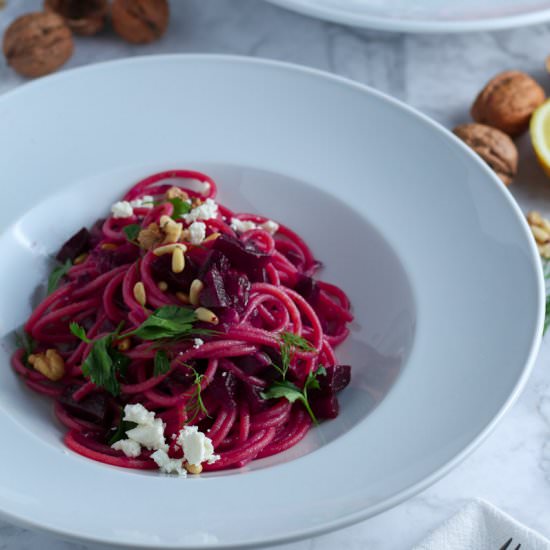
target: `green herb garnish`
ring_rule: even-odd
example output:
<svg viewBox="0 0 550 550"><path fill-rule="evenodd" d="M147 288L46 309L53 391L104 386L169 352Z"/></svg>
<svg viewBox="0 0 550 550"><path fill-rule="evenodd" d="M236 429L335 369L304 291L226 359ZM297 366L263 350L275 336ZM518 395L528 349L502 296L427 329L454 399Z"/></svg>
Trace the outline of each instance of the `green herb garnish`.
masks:
<svg viewBox="0 0 550 550"><path fill-rule="evenodd" d="M274 364L273 365L285 381L295 350L298 349L304 351L315 351L315 348L306 340L302 337L296 334L288 332L282 332L280 335L280 344L281 366Z"/></svg>
<svg viewBox="0 0 550 550"><path fill-rule="evenodd" d="M123 416L121 413L121 420L118 426L110 438L107 443L110 446L120 440L125 439L126 435L126 432L134 428L138 425L137 423L123 420Z"/></svg>
<svg viewBox="0 0 550 550"><path fill-rule="evenodd" d="M84 329L78 324L73 322L69 325L71 333L81 340L88 344L92 344L92 348L84 361L82 365L82 373L94 383L97 387L102 387L115 396L120 393L120 385L116 375L119 373L123 376L130 361L129 358L114 348L113 343L118 337L121 326L116 331L93 341L88 338Z"/></svg>
<svg viewBox="0 0 550 550"><path fill-rule="evenodd" d="M54 268L51 273L48 280L47 291L48 295L55 291L58 287L61 280L68 272L72 266L72 261L68 258L64 263Z"/></svg>
<svg viewBox="0 0 550 550"><path fill-rule="evenodd" d="M171 217L175 220L182 218L186 214L190 212L192 208L192 205L178 197L167 200L173 205L173 211Z"/></svg>
<svg viewBox="0 0 550 550"><path fill-rule="evenodd" d="M190 365L184 365L191 370L194 376L193 384L194 388L189 400L186 405L185 409L187 414L191 415L188 419L188 423L192 424L201 411L204 415L209 416L208 411L202 399L202 388L201 384L204 375L198 373L198 371Z"/></svg>
<svg viewBox="0 0 550 550"><path fill-rule="evenodd" d="M270 399L285 398L291 403L298 401L302 402L306 410L315 424L319 423L313 412L310 405L308 395L308 390L313 389L320 389L320 385L317 376L326 376L326 369L321 366L315 371L310 373L306 379L302 391L294 383L287 380L277 381L272 384L266 391L260 394L263 399Z"/></svg>
<svg viewBox="0 0 550 550"><path fill-rule="evenodd" d="M134 244L137 244L137 239L139 234L141 230L141 226L138 224L129 224L123 228L123 231L128 241Z"/></svg>
<svg viewBox="0 0 550 550"><path fill-rule="evenodd" d="M207 334L213 334L214 331L206 329L197 329L192 325L198 320L193 309L174 305L169 306L164 306L156 310L135 330L127 334L136 336L144 340L150 340L171 339L188 337L192 335Z"/></svg>
<svg viewBox="0 0 550 550"><path fill-rule="evenodd" d="M157 350L155 354L154 361L154 377L156 377L168 373L170 369L170 361L167 354L165 350Z"/></svg>

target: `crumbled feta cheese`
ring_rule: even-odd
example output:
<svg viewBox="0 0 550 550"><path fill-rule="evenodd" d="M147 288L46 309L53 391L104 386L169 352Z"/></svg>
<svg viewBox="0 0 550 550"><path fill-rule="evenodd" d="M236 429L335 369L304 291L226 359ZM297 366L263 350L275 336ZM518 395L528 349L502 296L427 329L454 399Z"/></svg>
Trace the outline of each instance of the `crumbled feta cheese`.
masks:
<svg viewBox="0 0 550 550"><path fill-rule="evenodd" d="M189 232L190 242L194 245L198 245L202 243L206 236L206 226L203 222L195 221L188 228Z"/></svg>
<svg viewBox="0 0 550 550"><path fill-rule="evenodd" d="M194 337L193 348L197 349L204 344L204 340L203 340L200 338L195 338Z"/></svg>
<svg viewBox="0 0 550 550"><path fill-rule="evenodd" d="M198 220L208 220L216 217L218 213L218 204L209 197L205 202L194 208L187 214L183 216L184 220L188 223L191 223Z"/></svg>
<svg viewBox="0 0 550 550"><path fill-rule="evenodd" d="M267 221L261 224L260 227L264 230L272 235L276 233L279 229L279 224L275 222L272 220L267 220Z"/></svg>
<svg viewBox="0 0 550 550"><path fill-rule="evenodd" d="M134 208L153 208L154 204L154 196L144 195L143 197L130 201L130 205Z"/></svg>
<svg viewBox="0 0 550 550"><path fill-rule="evenodd" d="M162 450L158 450L151 454L151 457L159 467L161 471L168 474L175 473L181 476L186 477L187 473L183 466L183 459L171 459L168 455L166 451Z"/></svg>
<svg viewBox="0 0 550 550"><path fill-rule="evenodd" d="M138 442L143 446L150 450L156 450L161 449L166 450L168 447L165 442L164 431L165 426L161 419L155 419L152 425L139 425L132 429L128 430L126 434L128 438Z"/></svg>
<svg viewBox="0 0 550 550"><path fill-rule="evenodd" d="M122 451L127 457L134 458L139 456L141 452L141 447L139 443L133 440L129 439L124 439L116 442L111 445L111 448Z"/></svg>
<svg viewBox="0 0 550 550"><path fill-rule="evenodd" d="M138 403L139 404L129 404L125 406L124 411L124 420L142 425L153 426L155 419L155 413L147 410L143 405Z"/></svg>
<svg viewBox="0 0 550 550"><path fill-rule="evenodd" d="M211 439L207 437L204 433L198 431L198 426L185 426L180 432L177 441L182 448L184 453L184 458L189 464L197 466L206 461L209 463L215 462L218 458L214 453L214 448Z"/></svg>
<svg viewBox="0 0 550 550"><path fill-rule="evenodd" d="M127 218L133 216L133 209L131 204L127 201L119 201L112 205L111 211L114 218Z"/></svg>
<svg viewBox="0 0 550 550"><path fill-rule="evenodd" d="M232 229L238 233L243 233L247 231L260 228L264 230L272 235L276 233L279 228L279 224L271 220L267 220L267 221L259 225L252 221L245 220L241 220L237 218L232 218L230 225Z"/></svg>
<svg viewBox="0 0 550 550"><path fill-rule="evenodd" d="M252 221L244 221L237 218L232 218L230 225L231 228L238 233L243 233L250 230L256 229L258 226Z"/></svg>

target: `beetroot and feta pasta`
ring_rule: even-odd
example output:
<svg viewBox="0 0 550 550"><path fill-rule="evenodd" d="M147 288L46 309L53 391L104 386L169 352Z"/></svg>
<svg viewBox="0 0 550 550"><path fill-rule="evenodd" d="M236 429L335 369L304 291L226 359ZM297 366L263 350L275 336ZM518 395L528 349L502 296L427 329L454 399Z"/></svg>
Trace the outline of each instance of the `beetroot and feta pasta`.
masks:
<svg viewBox="0 0 550 550"><path fill-rule="evenodd" d="M53 399L56 416L67 429L64 441L71 450L98 461L127 468L154 469L181 474L241 467L255 459L277 454L297 444L315 423L338 416L337 393L350 382L350 366L339 365L333 349L346 339L352 315L346 294L336 286L313 278L320 266L303 240L293 230L260 215L235 213L215 201L217 187L212 179L199 172L176 170L153 175L133 186L112 208L109 217L97 221L91 229L81 229L62 246L56 258L59 263L50 276L47 294L25 324L21 346L14 352L12 364L29 388Z"/></svg>

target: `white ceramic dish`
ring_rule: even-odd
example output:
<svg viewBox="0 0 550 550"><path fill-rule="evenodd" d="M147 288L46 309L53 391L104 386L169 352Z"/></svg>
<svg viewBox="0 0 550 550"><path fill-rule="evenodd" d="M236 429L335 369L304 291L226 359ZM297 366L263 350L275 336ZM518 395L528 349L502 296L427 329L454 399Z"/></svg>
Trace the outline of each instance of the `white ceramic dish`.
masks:
<svg viewBox="0 0 550 550"><path fill-rule="evenodd" d="M481 442L523 388L539 344L543 314L543 283L536 250L520 212L510 195L484 164L448 132L420 114L373 90L317 71L273 62L217 56L158 56L101 64L45 78L0 98L0 117L8 131L1 132L3 198L0 202L0 253L4 261L0 276L0 362L0 512L10 520L67 537L135 547L194 548L230 548L284 542L325 532L377 514L428 486L452 468ZM234 208L261 212L298 230L326 266L323 278L336 282L350 294L357 315L351 338L339 351L340 360L353 364L352 386L343 393L341 417L311 432L306 440L286 454L254 463L250 469L186 480L113 468L82 458L65 449L49 403L24 388L8 366L12 331L27 318L36 289L47 276L48 256L76 229L95 220L137 178L159 169L178 166L204 169L218 180L221 200Z"/></svg>
<svg viewBox="0 0 550 550"><path fill-rule="evenodd" d="M348 25L395 32L441 33L496 30L540 23L550 20L550 3L546 0L482 0L462 0L458 2L447 0L274 0L267 0L272 3L306 15Z"/></svg>

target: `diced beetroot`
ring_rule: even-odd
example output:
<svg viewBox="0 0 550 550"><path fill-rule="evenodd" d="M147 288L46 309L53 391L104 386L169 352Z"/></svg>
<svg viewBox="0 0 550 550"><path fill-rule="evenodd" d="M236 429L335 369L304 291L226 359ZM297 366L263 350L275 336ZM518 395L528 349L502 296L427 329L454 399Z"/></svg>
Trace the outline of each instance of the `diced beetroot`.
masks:
<svg viewBox="0 0 550 550"><path fill-rule="evenodd" d="M269 263L270 255L261 252L251 243L244 243L238 239L227 235L222 235L214 241L212 249L220 252L227 257L232 267L249 275L254 273L259 269L264 267Z"/></svg>
<svg viewBox="0 0 550 550"><path fill-rule="evenodd" d="M256 376L267 368L271 368L272 362L270 357L265 352L258 352L247 356L244 356L233 359L239 368L249 375Z"/></svg>
<svg viewBox="0 0 550 550"><path fill-rule="evenodd" d="M244 311L248 303L250 293L251 285L250 281L246 275L240 274L235 270L231 270L226 273L224 280L225 288L228 295L232 300L232 305L240 312Z"/></svg>
<svg viewBox="0 0 550 550"><path fill-rule="evenodd" d="M214 410L220 406L233 408L236 407L237 379L232 373L225 371L218 371L218 372L208 387L208 391L205 397L205 402L207 410Z"/></svg>
<svg viewBox="0 0 550 550"><path fill-rule="evenodd" d="M180 273L174 273L171 268L171 255L167 254L159 257L154 260L151 265L152 274L156 281L165 281L173 291L179 291L188 292L192 281L197 278L198 272L198 267L194 260L186 255L186 261L184 270Z"/></svg>
<svg viewBox="0 0 550 550"><path fill-rule="evenodd" d="M105 426L108 420L108 401L107 394L103 391L95 391L87 395L79 401L73 400L73 393L81 387L77 384L73 384L66 387L59 399L59 403L66 409L77 417L100 426Z"/></svg>
<svg viewBox="0 0 550 550"><path fill-rule="evenodd" d="M334 418L338 415L339 409L339 404L337 400L336 394L347 386L350 383L351 369L350 365L335 365L326 367L326 375L317 377L320 387L319 389L313 389L308 392L309 399L311 407L315 415L319 419L327 419Z"/></svg>
<svg viewBox="0 0 550 550"><path fill-rule="evenodd" d="M313 278L300 274L299 273L297 281L295 285L294 290L304 297L305 300L312 305L316 305L319 295L320 289L316 282Z"/></svg>
<svg viewBox="0 0 550 550"><path fill-rule="evenodd" d="M200 295L200 302L202 306L209 308L224 308L233 307L239 312L243 311L248 302L251 284L247 276L231 268L228 258L218 251L212 251L209 256L205 264L200 271L199 277L204 284L204 287Z"/></svg>
<svg viewBox="0 0 550 550"><path fill-rule="evenodd" d="M266 408L266 401L260 395L262 388L255 386L247 384L241 382L240 387L240 391L244 396L244 400L248 405L252 413L256 413Z"/></svg>
<svg viewBox="0 0 550 550"><path fill-rule="evenodd" d="M92 255L101 273L106 272L122 265L129 264L137 260L139 256L139 248L131 243L126 243L113 250L109 249L95 248L92 253Z"/></svg>
<svg viewBox="0 0 550 550"><path fill-rule="evenodd" d="M323 419L332 419L337 417L339 412L339 404L335 394L325 395L321 395L312 391L309 400L311 408L316 418L320 420Z"/></svg>
<svg viewBox="0 0 550 550"><path fill-rule="evenodd" d="M326 367L326 375L317 377L321 388L317 391L322 395L328 395L337 393L345 388L349 384L351 376L351 367L348 365L336 365L332 366Z"/></svg>
<svg viewBox="0 0 550 550"><path fill-rule="evenodd" d="M228 307L232 304L232 300L226 291L224 278L216 265L214 265L210 270L203 275L201 279L204 285L204 287L200 294L200 304L207 308Z"/></svg>
<svg viewBox="0 0 550 550"><path fill-rule="evenodd" d="M91 243L91 238L90 233L87 228L82 228L63 244L56 256L57 260L63 263L69 260L73 260L90 249Z"/></svg>

